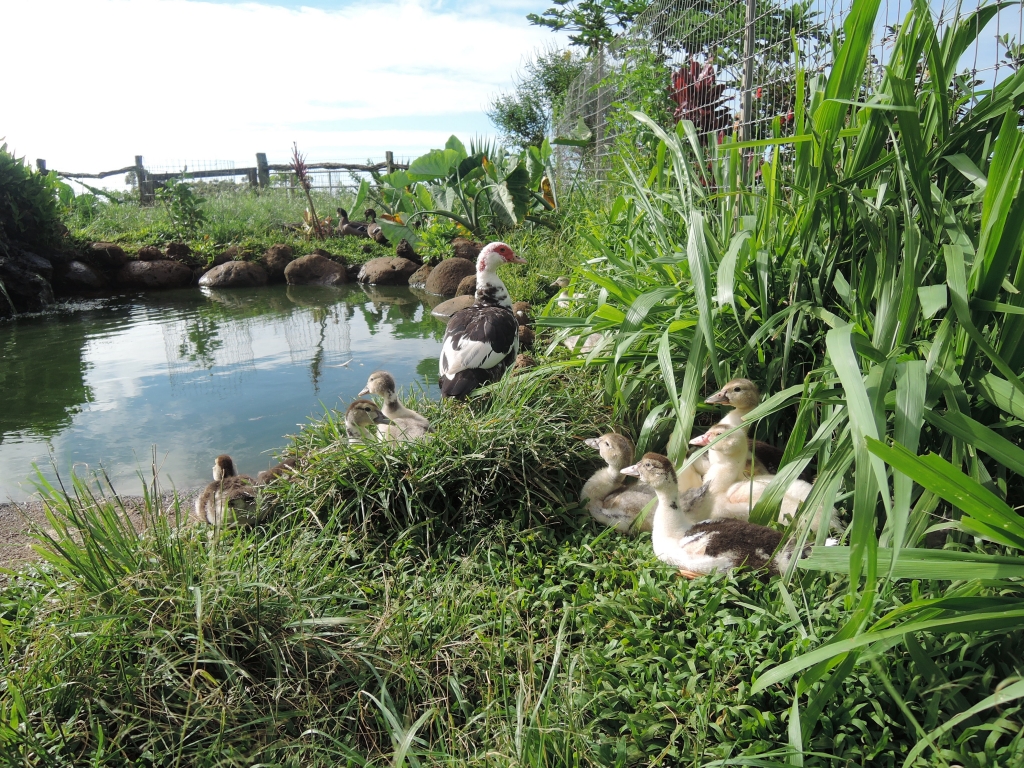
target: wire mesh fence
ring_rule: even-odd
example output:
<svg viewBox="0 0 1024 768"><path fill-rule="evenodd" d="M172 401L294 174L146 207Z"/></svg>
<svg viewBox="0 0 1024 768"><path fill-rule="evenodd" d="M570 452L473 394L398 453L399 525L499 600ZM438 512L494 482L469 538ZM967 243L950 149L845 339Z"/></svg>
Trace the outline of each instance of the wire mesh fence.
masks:
<svg viewBox="0 0 1024 768"><path fill-rule="evenodd" d="M574 133L584 123L593 136L588 149L560 148L560 165L596 179L605 178L619 155L634 153L642 148L629 138L636 125L626 109L640 109L667 128L686 118L704 138L729 134L747 140L786 134L792 127L796 93L796 61L806 72L827 74L843 38L842 26L850 11L851 0L656 0L615 44L595 55L572 85L552 126L556 136ZM1023 65L1024 16L1021 2L1003 3L990 24L973 32L977 39L958 63L957 87L965 97L965 109L982 93ZM868 85L881 79L900 26L914 0L883 0L877 16L869 63ZM929 0L940 36L981 4L983 0Z"/></svg>

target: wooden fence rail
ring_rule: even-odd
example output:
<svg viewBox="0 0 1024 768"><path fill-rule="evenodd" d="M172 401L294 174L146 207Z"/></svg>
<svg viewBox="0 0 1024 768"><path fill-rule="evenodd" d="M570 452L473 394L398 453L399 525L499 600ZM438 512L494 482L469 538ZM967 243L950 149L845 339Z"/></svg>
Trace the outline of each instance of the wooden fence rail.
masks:
<svg viewBox="0 0 1024 768"><path fill-rule="evenodd" d="M140 194L140 203L151 204L155 198L155 189L172 178L212 178L232 176L247 176L250 186L263 189L270 185L270 172L291 172L291 164L268 164L265 153L256 153L256 167L217 169L188 172L152 173L145 168L142 156L135 156L135 164L123 168L95 173L76 173L60 171L49 171L63 178L76 179L100 179L131 172L135 172ZM371 164L355 164L328 162L307 164L308 170L336 170L371 173L385 172L390 173L394 170L405 170L409 167L404 164L395 164L392 151L387 151L383 162ZM48 172L45 159L37 159L36 164L39 171L43 173Z"/></svg>

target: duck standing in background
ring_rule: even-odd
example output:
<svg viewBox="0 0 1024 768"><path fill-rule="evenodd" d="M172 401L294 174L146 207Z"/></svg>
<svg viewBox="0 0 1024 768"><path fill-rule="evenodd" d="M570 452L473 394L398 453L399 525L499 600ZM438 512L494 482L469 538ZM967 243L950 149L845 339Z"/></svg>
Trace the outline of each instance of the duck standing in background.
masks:
<svg viewBox="0 0 1024 768"><path fill-rule="evenodd" d="M498 380L515 360L519 350L519 328L506 287L497 274L497 267L510 263L527 263L505 243L497 242L484 246L477 258L477 285L474 304L455 313L448 321L439 362L439 381L442 397L464 397L483 384Z"/></svg>
<svg viewBox="0 0 1024 768"><path fill-rule="evenodd" d="M368 227L368 222L350 221L348 218L348 214L345 209L338 207L337 212L339 217L339 221L335 230L337 235L344 236L352 236L364 238L369 238Z"/></svg>
<svg viewBox="0 0 1024 768"><path fill-rule="evenodd" d="M232 458L227 453L216 457L212 472L214 481L207 486L195 502L195 517L199 520L215 526L229 525L233 523L250 524L256 521L255 512L256 493L253 477L237 474Z"/></svg>
<svg viewBox="0 0 1024 768"><path fill-rule="evenodd" d="M385 236L381 227L376 221L377 214L373 208L367 208L364 212L367 222L367 232L368 236L380 245L388 246L390 244Z"/></svg>

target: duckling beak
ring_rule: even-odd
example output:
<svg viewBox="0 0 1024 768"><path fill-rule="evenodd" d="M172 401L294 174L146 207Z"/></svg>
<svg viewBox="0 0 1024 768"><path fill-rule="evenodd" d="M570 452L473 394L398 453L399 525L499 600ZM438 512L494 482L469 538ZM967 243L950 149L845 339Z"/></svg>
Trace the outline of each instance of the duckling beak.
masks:
<svg viewBox="0 0 1024 768"><path fill-rule="evenodd" d="M377 417L376 416L373 423L380 424L392 424L391 420L382 413L379 413Z"/></svg>
<svg viewBox="0 0 1024 768"><path fill-rule="evenodd" d="M639 466L635 464L623 468L619 471L623 474L639 477L640 473L638 467Z"/></svg>
<svg viewBox="0 0 1024 768"><path fill-rule="evenodd" d="M359 392L357 396L362 396L368 394L370 391L368 386L366 386Z"/></svg>
<svg viewBox="0 0 1024 768"><path fill-rule="evenodd" d="M728 404L730 401L728 395L723 391L719 391L709 397L705 401L706 404Z"/></svg>
<svg viewBox="0 0 1024 768"><path fill-rule="evenodd" d="M588 438L584 440L584 441L587 446L595 450L599 450L599 438Z"/></svg>
<svg viewBox="0 0 1024 768"><path fill-rule="evenodd" d="M695 446L705 446L709 444L712 439L707 432L703 434L693 438L689 442L689 444Z"/></svg>

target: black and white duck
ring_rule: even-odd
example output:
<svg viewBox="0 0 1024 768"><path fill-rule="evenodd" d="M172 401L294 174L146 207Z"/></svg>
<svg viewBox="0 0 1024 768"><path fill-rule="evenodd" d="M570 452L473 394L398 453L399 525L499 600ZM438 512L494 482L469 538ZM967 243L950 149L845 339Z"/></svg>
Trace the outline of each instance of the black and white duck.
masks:
<svg viewBox="0 0 1024 768"><path fill-rule="evenodd" d="M495 242L484 247L477 257L477 286L473 305L456 312L448 321L439 362L439 381L442 397L464 397L481 385L498 380L515 360L519 350L519 328L506 287L496 272L500 265L514 263L527 263L505 243Z"/></svg>

